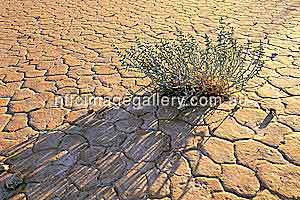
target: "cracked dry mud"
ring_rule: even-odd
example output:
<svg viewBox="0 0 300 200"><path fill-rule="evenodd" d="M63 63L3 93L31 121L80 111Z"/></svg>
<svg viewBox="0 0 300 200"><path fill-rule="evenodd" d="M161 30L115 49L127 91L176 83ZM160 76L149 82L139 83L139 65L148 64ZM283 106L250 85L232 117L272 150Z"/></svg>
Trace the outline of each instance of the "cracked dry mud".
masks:
<svg viewBox="0 0 300 200"><path fill-rule="evenodd" d="M0 175L0 199L29 200L68 199L165 199L207 199L224 200L251 199L255 200L300 199L300 100L300 3L295 0L246 1L178 0L161 1L129 0L120 1L112 0L14 0L6 1L0 0L0 160L11 167ZM96 96L124 96L130 91L150 83L143 75L122 70L111 47L113 42L122 47L128 47L136 36L143 38L169 37L178 25L183 31L199 36L208 31L214 31L220 16L226 16L240 39L250 38L255 39L265 37L268 41L266 55L275 55L266 62L267 66L257 78L251 80L245 94L248 98L248 102L234 113L232 105L224 103L208 117L201 115L203 110L188 110L183 113L175 108L150 107L137 110L127 108L103 110L103 106L65 105L58 108L54 103L54 99L61 96L74 94ZM267 126L260 125L271 109L276 109L276 115ZM200 118L205 122L200 125L194 125ZM198 134L192 135L192 128Z"/></svg>

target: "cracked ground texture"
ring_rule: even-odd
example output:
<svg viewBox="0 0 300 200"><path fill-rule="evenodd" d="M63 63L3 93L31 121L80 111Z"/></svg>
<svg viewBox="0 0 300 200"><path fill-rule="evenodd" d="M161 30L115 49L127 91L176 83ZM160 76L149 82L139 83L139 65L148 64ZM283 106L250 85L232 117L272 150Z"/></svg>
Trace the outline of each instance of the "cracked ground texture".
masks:
<svg viewBox="0 0 300 200"><path fill-rule="evenodd" d="M56 200L61 199L131 199L135 200L144 199L207 199L224 200L251 199L255 200L300 199L300 53L300 2L295 0L244 1L232 0L167 0L135 0L8 0L0 0L0 161L10 166L9 170L0 174L0 199ZM169 37L178 25L185 32L198 36L216 29L220 16L225 16L230 24L235 28L237 37L244 39L248 37L252 39L265 38L269 42L265 54L274 56L268 60L260 76L250 81L245 93L248 101L236 110L229 104L223 103L207 117L203 114L206 110L202 108L181 111L172 107L150 107L134 110L127 106L117 109L103 109L104 106L68 105L58 106L54 104L54 99L68 94L94 96L121 96L150 83L143 75L122 70L111 46L113 42L122 48L130 45L136 36L143 38ZM271 110L276 110L276 115L269 124L261 126Z"/></svg>

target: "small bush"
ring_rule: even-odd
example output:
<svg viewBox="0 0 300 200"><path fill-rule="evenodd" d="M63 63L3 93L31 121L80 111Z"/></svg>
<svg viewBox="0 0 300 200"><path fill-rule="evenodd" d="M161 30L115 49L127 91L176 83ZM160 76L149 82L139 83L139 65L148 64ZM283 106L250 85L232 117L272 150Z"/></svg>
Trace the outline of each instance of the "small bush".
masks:
<svg viewBox="0 0 300 200"><path fill-rule="evenodd" d="M256 76L264 65L263 56L264 56L263 45L261 41L255 46L249 41L244 44L239 43L234 36L233 29L226 28L223 18L221 18L215 41L206 34L204 35L205 43L201 46L194 36L177 31L174 39L159 39L155 41L142 41L136 38L136 43L125 51L121 51L116 46L115 48L120 58L121 65L127 69L145 73L152 81L151 86L154 92L158 92L164 95L173 96L194 96L229 95L234 91L242 89L248 80Z"/></svg>

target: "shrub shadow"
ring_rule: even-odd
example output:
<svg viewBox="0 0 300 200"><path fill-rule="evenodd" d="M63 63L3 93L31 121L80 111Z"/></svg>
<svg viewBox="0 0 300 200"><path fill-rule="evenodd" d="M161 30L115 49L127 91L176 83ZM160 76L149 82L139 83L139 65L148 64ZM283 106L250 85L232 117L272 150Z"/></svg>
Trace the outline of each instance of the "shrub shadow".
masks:
<svg viewBox="0 0 300 200"><path fill-rule="evenodd" d="M181 110L174 107L154 106L143 107L138 109L129 106L118 108L112 108L97 112L89 113L75 121L69 127L62 130L42 132L37 136L10 149L3 150L0 154L8 156L4 163L10 165L10 169L0 175L0 199L6 199L17 193L25 193L28 199L60 199L64 200L71 199L140 199L170 197L170 179L180 164L180 153L189 146L188 141L194 129L211 109L207 108L188 108Z"/></svg>

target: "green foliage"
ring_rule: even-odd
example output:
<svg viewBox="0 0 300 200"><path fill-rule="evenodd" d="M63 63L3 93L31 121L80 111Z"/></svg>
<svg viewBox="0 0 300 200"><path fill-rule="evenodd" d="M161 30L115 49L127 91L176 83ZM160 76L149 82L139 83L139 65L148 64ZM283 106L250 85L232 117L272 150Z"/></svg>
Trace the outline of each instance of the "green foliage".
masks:
<svg viewBox="0 0 300 200"><path fill-rule="evenodd" d="M182 33L178 28L174 39L161 39L154 41L142 41L137 38L134 45L122 52L116 47L114 47L120 58L120 62L126 69L145 73L153 82L152 86L155 91L170 96L215 95L228 95L233 91L239 90L243 88L248 80L256 76L264 65L263 58L264 54L263 45L261 41L255 46L249 41L244 44L239 43L235 37L232 29L227 29L223 18L221 18L219 27L217 33L216 39L212 40L206 33L204 37L205 41L202 47L194 36Z"/></svg>

